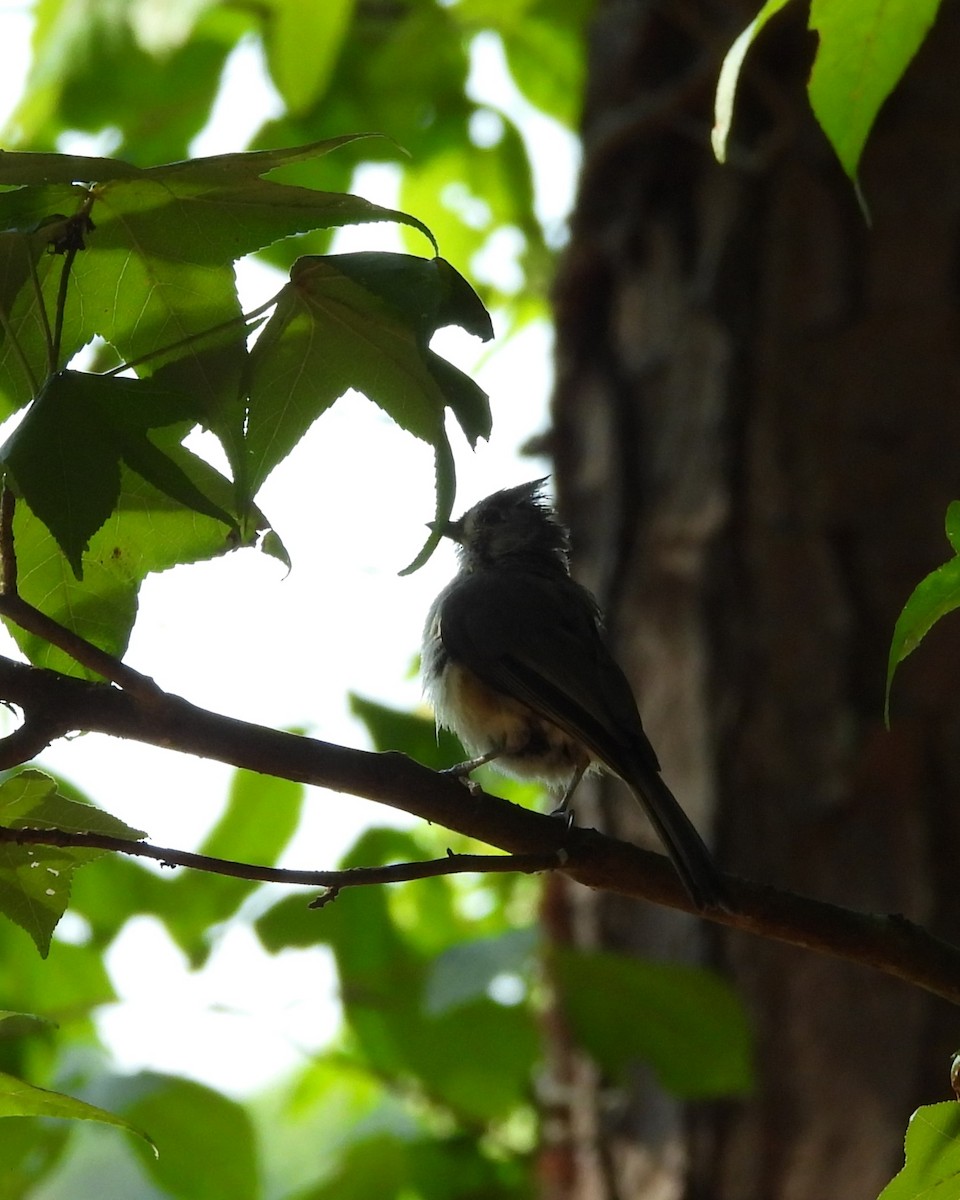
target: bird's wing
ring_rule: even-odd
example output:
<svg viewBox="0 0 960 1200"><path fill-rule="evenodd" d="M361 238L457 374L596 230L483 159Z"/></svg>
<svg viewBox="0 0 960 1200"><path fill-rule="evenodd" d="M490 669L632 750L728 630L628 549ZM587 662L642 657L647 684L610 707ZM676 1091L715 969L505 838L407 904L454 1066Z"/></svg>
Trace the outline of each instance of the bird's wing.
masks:
<svg viewBox="0 0 960 1200"><path fill-rule="evenodd" d="M516 573L497 575L478 574L464 577L448 595L442 613L441 638L451 656L468 666L488 685L519 700L585 744L595 757L626 778L641 768L658 772L657 758L643 730L629 683L601 640L597 608L588 593L570 579Z"/></svg>

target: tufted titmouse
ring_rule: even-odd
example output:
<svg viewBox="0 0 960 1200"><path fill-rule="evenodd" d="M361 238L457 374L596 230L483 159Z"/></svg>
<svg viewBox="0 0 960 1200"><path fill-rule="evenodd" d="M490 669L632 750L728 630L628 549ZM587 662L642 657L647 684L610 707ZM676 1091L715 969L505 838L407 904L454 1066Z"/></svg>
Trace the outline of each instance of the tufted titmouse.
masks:
<svg viewBox="0 0 960 1200"><path fill-rule="evenodd" d="M662 779L657 757L643 730L630 684L601 639L601 610L590 593L569 576L567 532L541 495L545 478L492 494L442 531L457 543L460 571L433 603L424 630L422 665L425 690L434 705L438 724L450 728L477 757L455 769L466 772L488 761L515 777L538 779L565 787L559 811L565 811L584 772L592 766L604 766L628 783L651 820L694 902L701 908L721 905L722 885L711 856L688 817Z"/></svg>

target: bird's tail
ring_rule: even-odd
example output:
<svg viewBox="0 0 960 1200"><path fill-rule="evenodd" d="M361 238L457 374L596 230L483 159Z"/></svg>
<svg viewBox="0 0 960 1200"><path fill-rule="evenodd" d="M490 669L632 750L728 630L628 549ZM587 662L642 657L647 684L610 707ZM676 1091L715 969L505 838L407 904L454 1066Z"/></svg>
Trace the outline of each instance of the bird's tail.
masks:
<svg viewBox="0 0 960 1200"><path fill-rule="evenodd" d="M642 774L642 782L634 777L629 780L631 788L647 814L696 906L701 909L725 907L724 890L722 879L710 853L690 819L658 772L646 769Z"/></svg>

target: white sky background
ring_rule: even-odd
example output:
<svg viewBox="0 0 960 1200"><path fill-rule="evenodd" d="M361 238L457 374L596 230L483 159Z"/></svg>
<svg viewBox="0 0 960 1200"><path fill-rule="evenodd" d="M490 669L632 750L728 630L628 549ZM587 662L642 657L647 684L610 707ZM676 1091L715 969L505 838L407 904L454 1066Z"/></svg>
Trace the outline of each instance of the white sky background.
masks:
<svg viewBox="0 0 960 1200"><path fill-rule="evenodd" d="M325 740L365 747L365 731L346 711L350 690L408 710L420 702L420 682L409 675L425 612L455 567L449 548L442 547L424 569L406 578L396 574L419 550L434 506L432 451L393 425L365 398L350 394L327 412L263 487L258 499L294 560L289 576L275 561L251 549L149 578L141 591L140 612L126 660L166 688L212 710L275 727L303 726ZM123 1069L150 1068L184 1074L227 1090L250 1091L289 1069L330 1038L340 1021L327 954L313 949L266 957L242 923L227 926L204 972L191 973L159 924L145 917L130 923L109 954L108 963L121 1003L101 1011L100 1029ZM193 849L219 814L232 772L225 766L90 734L53 747L41 761L74 781L103 807L141 829L157 844ZM494 435L473 454L457 434L458 512L491 491L543 474L543 463L517 458L517 447L545 427L551 356L551 331L543 325L530 327L491 354L469 336L445 330L432 345L477 379L492 398ZM483 35L475 44L471 93L517 120L534 157L539 216L557 230L572 205L577 160L576 139L524 103L508 77L496 39ZM230 57L213 119L191 147L194 156L236 151L280 104L264 71L259 47L251 40ZM311 790L302 827L282 866L331 868L364 827L376 823L406 823L403 814L361 799ZM0 128L17 102L27 69L31 20L24 9L0 8ZM393 226L356 227L339 235L336 250L400 248ZM398 206L392 168L364 170L353 189L381 205ZM278 278L253 263L240 277L241 298L249 308L275 292ZM485 271L515 272L506 248L484 259ZM71 152L101 153L100 145L70 141ZM15 653L12 642L0 630L0 653ZM472 264L455 264L470 279Z"/></svg>

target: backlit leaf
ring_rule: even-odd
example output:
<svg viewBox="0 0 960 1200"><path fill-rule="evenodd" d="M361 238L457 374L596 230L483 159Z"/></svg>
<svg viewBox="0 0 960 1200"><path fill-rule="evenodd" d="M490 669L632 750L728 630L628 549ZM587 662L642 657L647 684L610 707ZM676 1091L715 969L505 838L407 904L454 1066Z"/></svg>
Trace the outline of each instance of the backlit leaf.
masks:
<svg viewBox="0 0 960 1200"><path fill-rule="evenodd" d="M29 844L0 843L0 911L29 933L43 956L48 952L52 933L68 903L74 869L104 853L96 849ZM97 808L71 800L59 793L55 780L37 770L24 770L0 783L0 824L15 828L53 828L76 832L97 832L135 840L145 835Z"/></svg>
<svg viewBox="0 0 960 1200"><path fill-rule="evenodd" d="M135 1135L144 1141L156 1151L150 1136L123 1119L102 1109L64 1094L33 1086L9 1075L0 1073L0 1117L39 1117L91 1121L113 1125Z"/></svg>
<svg viewBox="0 0 960 1200"><path fill-rule="evenodd" d="M750 1089L752 1078L749 1030L742 1007L728 984L714 973L702 968L646 961L600 952L555 951L556 978L562 1007L578 1042L591 1054L601 1068L615 1079L625 1079L636 1062L651 1065L663 1086L675 1095L687 1098L742 1094Z"/></svg>

